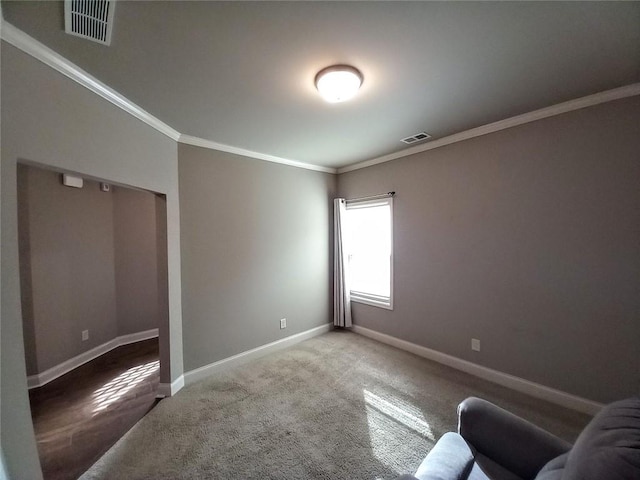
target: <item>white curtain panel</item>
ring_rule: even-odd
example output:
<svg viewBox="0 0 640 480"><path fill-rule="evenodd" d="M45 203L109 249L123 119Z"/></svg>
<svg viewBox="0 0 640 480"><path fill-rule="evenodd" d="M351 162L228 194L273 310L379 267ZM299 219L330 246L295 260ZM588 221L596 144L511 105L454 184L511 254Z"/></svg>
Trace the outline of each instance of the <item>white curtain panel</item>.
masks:
<svg viewBox="0 0 640 480"><path fill-rule="evenodd" d="M344 250L343 222L346 212L346 200L339 197L334 200L334 326L343 327L352 327L352 322L350 292L348 284L347 265Z"/></svg>

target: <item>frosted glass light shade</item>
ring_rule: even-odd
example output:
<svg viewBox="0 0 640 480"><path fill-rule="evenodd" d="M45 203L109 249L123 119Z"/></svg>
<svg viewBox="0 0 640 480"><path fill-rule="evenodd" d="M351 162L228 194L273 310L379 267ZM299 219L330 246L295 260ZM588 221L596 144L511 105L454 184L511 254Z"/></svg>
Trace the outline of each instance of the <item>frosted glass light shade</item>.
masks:
<svg viewBox="0 0 640 480"><path fill-rule="evenodd" d="M353 67L344 65L336 65L324 69L317 74L315 80L315 84L317 89L320 94L327 102L334 103L342 102L350 99L355 96L362 84L363 78L361 73Z"/></svg>

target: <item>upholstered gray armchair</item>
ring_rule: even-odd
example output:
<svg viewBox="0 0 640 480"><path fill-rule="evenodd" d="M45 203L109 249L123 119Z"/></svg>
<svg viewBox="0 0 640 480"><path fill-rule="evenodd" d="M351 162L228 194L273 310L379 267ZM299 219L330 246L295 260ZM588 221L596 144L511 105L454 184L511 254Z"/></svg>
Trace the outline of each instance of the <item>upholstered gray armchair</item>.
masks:
<svg viewBox="0 0 640 480"><path fill-rule="evenodd" d="M608 405L597 415L582 432L573 446L561 439L523 419L487 401L472 397L462 402L458 408L458 433L450 432L443 435L421 464L414 476L404 475L399 480L622 480L640 480L640 397L635 397Z"/></svg>

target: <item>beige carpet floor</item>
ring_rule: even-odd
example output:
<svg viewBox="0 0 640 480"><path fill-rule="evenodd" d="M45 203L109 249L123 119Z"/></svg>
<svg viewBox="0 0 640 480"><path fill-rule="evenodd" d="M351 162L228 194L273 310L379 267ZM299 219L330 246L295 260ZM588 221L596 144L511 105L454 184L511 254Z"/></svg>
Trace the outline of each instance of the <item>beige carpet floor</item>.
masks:
<svg viewBox="0 0 640 480"><path fill-rule="evenodd" d="M82 476L82 480L113 479L392 479L402 473L412 473L442 433L456 429L456 405L471 394L487 399L533 421L571 442L589 420L587 416L529 397L350 332L334 331L244 365L215 374L204 380L186 387L175 396L162 401Z"/></svg>

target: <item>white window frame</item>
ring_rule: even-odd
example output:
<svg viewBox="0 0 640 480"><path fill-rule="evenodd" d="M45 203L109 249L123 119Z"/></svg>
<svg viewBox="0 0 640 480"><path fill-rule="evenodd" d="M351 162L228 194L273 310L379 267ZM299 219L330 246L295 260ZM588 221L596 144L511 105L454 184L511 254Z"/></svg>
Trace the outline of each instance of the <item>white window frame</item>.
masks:
<svg viewBox="0 0 640 480"><path fill-rule="evenodd" d="M390 256L389 260L390 264L389 275L389 298L369 293L350 290L350 297L351 301L390 310L393 310L394 284L394 256L393 227L394 223L393 208L393 197L389 196L382 198L369 200L351 201L346 201L346 209L365 208L378 205L389 205L390 215L389 219L390 227Z"/></svg>

